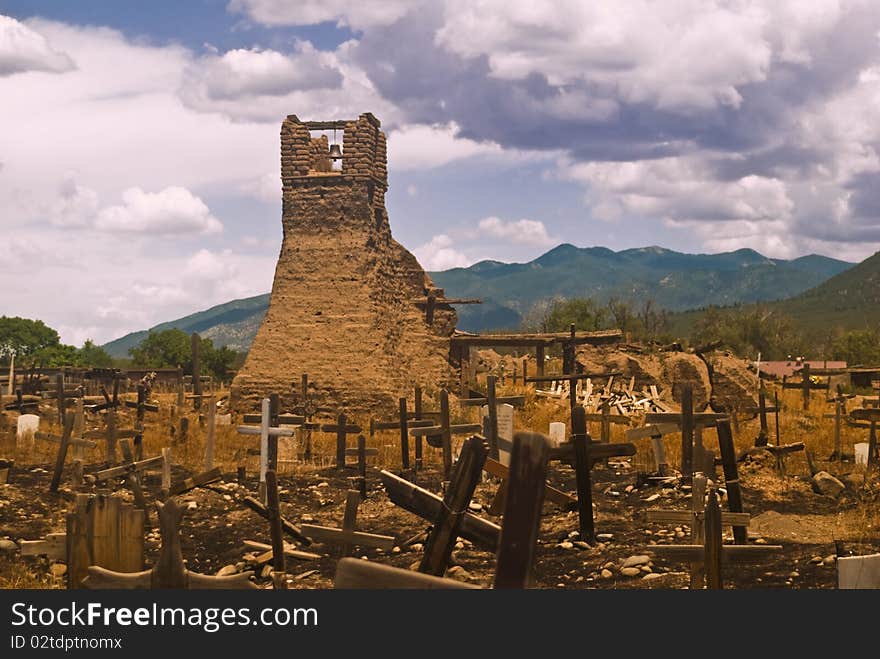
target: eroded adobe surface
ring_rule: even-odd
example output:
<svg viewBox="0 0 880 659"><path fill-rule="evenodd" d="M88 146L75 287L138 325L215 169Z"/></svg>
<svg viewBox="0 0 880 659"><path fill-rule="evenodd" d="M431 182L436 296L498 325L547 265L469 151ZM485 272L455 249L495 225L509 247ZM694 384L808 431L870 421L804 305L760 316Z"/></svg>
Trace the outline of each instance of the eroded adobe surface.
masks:
<svg viewBox="0 0 880 659"><path fill-rule="evenodd" d="M453 381L453 372L449 362L449 338L458 320L452 307L439 305L429 326L424 307L413 302L437 290L414 256L393 239L383 198L387 189L386 140L377 119L365 113L353 122L302 122L290 115L281 126L281 151L283 190L283 243L276 268L269 309L251 347L246 362L232 384L232 404L239 410L255 408L259 399L271 393L281 394L283 403L290 403L304 372L316 386L315 396L319 402L352 411L396 409L397 398L412 393L413 386L433 387ZM327 158L327 137L310 135L315 126L342 129L342 171L333 171Z"/></svg>

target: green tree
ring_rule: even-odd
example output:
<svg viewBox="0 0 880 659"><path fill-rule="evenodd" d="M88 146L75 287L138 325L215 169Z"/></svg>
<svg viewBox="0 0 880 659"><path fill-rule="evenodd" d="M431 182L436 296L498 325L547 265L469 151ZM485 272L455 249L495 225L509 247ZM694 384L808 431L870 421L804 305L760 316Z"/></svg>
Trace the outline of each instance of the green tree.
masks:
<svg viewBox="0 0 880 659"><path fill-rule="evenodd" d="M150 331L140 344L129 349L129 354L132 359L132 366L143 368L173 368L179 366L187 373L192 372L192 347L190 335L177 328L159 331ZM202 375L211 375L220 380L227 380L238 357L238 353L227 347L215 348L211 339L199 337L200 370Z"/></svg>
<svg viewBox="0 0 880 659"><path fill-rule="evenodd" d="M841 334L833 341L831 349L832 359L845 360L849 366L861 365L871 366L880 364L880 332L873 329L865 329L863 330L854 330Z"/></svg>
<svg viewBox="0 0 880 659"><path fill-rule="evenodd" d="M570 325L574 323L577 330L598 330L605 327L606 309L601 307L591 298L556 299L551 305L543 322L541 332L559 332L568 330Z"/></svg>
<svg viewBox="0 0 880 659"><path fill-rule="evenodd" d="M101 347L96 345L92 340L88 339L78 351L77 358L80 365L98 368L109 368L113 366L113 357Z"/></svg>
<svg viewBox="0 0 880 659"><path fill-rule="evenodd" d="M18 358L27 357L43 349L60 344L60 339L57 331L49 327L39 320L33 320L17 317L1 316L0 321L0 356L7 358L13 354Z"/></svg>

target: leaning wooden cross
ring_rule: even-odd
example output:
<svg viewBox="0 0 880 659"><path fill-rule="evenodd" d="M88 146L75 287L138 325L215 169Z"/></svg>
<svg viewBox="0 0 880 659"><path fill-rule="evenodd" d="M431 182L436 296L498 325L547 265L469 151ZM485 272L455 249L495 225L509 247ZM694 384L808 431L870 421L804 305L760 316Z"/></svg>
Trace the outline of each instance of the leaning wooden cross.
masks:
<svg viewBox="0 0 880 659"><path fill-rule="evenodd" d="M528 588L533 563L534 551L539 531L548 456L548 446L544 437L534 433L515 433L513 441L510 470L510 491L503 515L503 530L498 544L494 588ZM439 576L382 565L372 562L346 558L338 563L334 584L335 588L370 588L449 589L475 588L475 586Z"/></svg>
<svg viewBox="0 0 880 659"><path fill-rule="evenodd" d="M709 488L708 498L703 516L704 539L703 544L679 545L652 545L646 549L665 559L690 562L692 566L696 563L702 563L702 567L705 572L705 581L707 589L723 589L722 565L726 563L746 563L761 559L768 554L782 552L782 545L722 545L722 529L723 519L716 492L714 488ZM702 586L694 585L692 587L699 588Z"/></svg>
<svg viewBox="0 0 880 659"><path fill-rule="evenodd" d="M55 387L54 391L42 392L43 399L56 400L58 415L57 417L59 425L64 423L64 417L67 407L76 400L82 398L84 394L84 389L82 385L78 385L72 388L65 388L64 383L64 373L59 371L56 375L55 382Z"/></svg>
<svg viewBox="0 0 880 659"><path fill-rule="evenodd" d="M341 470L346 468L345 460L347 440L347 435L352 434L359 434L363 431L359 425L347 423L347 416L343 413L339 413L336 424L323 424L320 428L321 432L336 434L336 468Z"/></svg>
<svg viewBox="0 0 880 659"><path fill-rule="evenodd" d="M88 477L90 481L99 483L114 478L124 477L127 485L133 494L137 507L146 510L147 506L140 483L139 474L149 469L156 468L163 468L167 459L167 453L140 461L135 461L130 438L126 438L120 441L124 459L122 464L102 470Z"/></svg>
<svg viewBox="0 0 880 659"><path fill-rule="evenodd" d="M787 376L783 376L782 389L798 389L802 391L803 409L806 412L809 408L811 391L815 389L830 389L830 375L826 383L812 381L811 371L811 367L808 362L804 362L801 371L801 382L787 382Z"/></svg>
<svg viewBox="0 0 880 659"><path fill-rule="evenodd" d="M841 446L841 432L843 420L847 413L846 406L847 401L855 396L855 394L844 394L841 385L837 384L837 395L831 398L826 398L826 402L835 402L835 409L834 413L827 413L823 414L823 418L834 418L834 449L829 459L841 462L843 458L843 454Z"/></svg>
<svg viewBox="0 0 880 659"><path fill-rule="evenodd" d="M669 477L669 469L666 457L665 448L662 436L679 432L679 426L675 424L665 423L659 424L650 424L642 427L630 429L624 432L626 441L631 442L648 437L651 439L656 473L658 478L665 479Z"/></svg>
<svg viewBox="0 0 880 659"><path fill-rule="evenodd" d="M342 547L341 551L343 556L349 556L354 546L377 548L389 551L393 548L395 537L355 531L357 512L361 499L360 492L351 489L347 493L342 528L336 528L307 524L303 524L301 528L302 532L313 541L326 544L338 544Z"/></svg>
<svg viewBox="0 0 880 659"><path fill-rule="evenodd" d="M410 428L410 435L417 437L425 437L428 444L436 448L442 448L444 471L444 476L447 480L451 476L453 464L452 455L452 439L454 435L470 434L482 431L482 424L461 424L451 425L450 418L448 392L443 388L440 395L440 415L438 424L425 427Z"/></svg>
<svg viewBox="0 0 880 659"><path fill-rule="evenodd" d="M184 511L176 505L175 499L171 498L166 503L156 502L158 512L162 542L158 559L152 569L131 573L122 573L95 566L88 567L88 577L82 581L84 586L91 589L253 589L258 587L249 579L253 572L245 572L229 576L213 576L201 574L188 570L183 562L179 527Z"/></svg>
<svg viewBox="0 0 880 659"><path fill-rule="evenodd" d="M49 490L51 492L57 492L59 487L69 446L76 445L83 447L94 448L97 444L93 441L72 436L75 423L75 414L69 411L65 416L62 434L58 436L48 433L37 431L34 436L37 440L49 441L59 444L52 478ZM82 484L83 475L81 459L75 459L74 466L72 484L76 487Z"/></svg>

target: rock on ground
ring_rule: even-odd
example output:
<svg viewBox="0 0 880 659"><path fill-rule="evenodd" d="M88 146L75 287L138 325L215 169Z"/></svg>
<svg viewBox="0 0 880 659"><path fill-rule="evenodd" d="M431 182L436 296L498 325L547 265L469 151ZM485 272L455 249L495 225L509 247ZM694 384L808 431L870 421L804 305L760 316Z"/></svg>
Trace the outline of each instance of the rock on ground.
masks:
<svg viewBox="0 0 880 659"><path fill-rule="evenodd" d="M814 475L812 480L814 488L820 494L836 497L840 495L846 487L842 482L827 471L820 471Z"/></svg>

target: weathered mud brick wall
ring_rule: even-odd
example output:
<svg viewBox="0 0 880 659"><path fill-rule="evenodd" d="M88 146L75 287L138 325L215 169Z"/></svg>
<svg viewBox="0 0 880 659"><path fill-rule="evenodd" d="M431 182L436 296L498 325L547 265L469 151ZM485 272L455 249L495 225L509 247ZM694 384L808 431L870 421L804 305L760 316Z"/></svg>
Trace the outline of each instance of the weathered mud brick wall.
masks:
<svg viewBox="0 0 880 659"><path fill-rule="evenodd" d="M449 340L458 319L452 307L438 304L431 326L426 324L424 309L412 301L438 290L412 254L392 238L384 198L387 185L386 139L376 118L367 113L350 122L302 122L292 114L281 124L281 154L283 193L283 241L274 279L269 308L243 366L232 385L231 396L235 410L255 409L260 398L278 392L288 405L304 372L317 387L317 400L350 411L396 410L398 397L411 395L413 386L431 387L453 381ZM310 130L342 129L342 170L329 170L326 137L311 138Z"/></svg>

